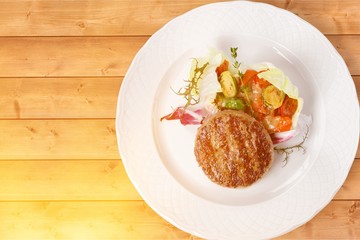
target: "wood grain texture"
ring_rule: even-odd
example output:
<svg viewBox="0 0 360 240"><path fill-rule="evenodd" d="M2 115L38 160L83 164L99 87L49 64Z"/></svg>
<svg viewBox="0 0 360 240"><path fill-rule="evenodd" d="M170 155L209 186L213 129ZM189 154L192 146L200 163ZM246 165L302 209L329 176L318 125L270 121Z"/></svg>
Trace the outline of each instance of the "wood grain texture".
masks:
<svg viewBox="0 0 360 240"><path fill-rule="evenodd" d="M115 129L115 119L57 119L55 120L0 120L0 135L8 137L0 139L0 159L8 160L41 159L119 159Z"/></svg>
<svg viewBox="0 0 360 240"><path fill-rule="evenodd" d="M8 160L12 159L16 160L21 159L119 159L116 136L115 135L115 121L112 119L93 119L75 120L0 120L0 135L5 137L0 138L0 160L4 159Z"/></svg>
<svg viewBox="0 0 360 240"><path fill-rule="evenodd" d="M353 79L356 90L358 97L360 94L360 76L353 76Z"/></svg>
<svg viewBox="0 0 360 240"><path fill-rule="evenodd" d="M150 35L172 19L196 7L209 3L217 2L214 0L194 0L173 1L139 0L135 1L127 0L94 0L70 1L20 0L16 1L0 0L0 36L86 36ZM311 23L325 34L360 34L360 16L359 12L360 2L356 0L339 0L321 1L303 0L299 1L293 0L271 0L266 2L290 11Z"/></svg>
<svg viewBox="0 0 360 240"><path fill-rule="evenodd" d="M56 202L42 201L40 202L0 202L0 239L7 239L129 239L201 239L192 236L176 228L161 218L142 201L107 201L85 202ZM360 201L333 201L311 221L293 231L276 239L345 239L358 239L360 236Z"/></svg>
<svg viewBox="0 0 360 240"><path fill-rule="evenodd" d="M354 35L346 36L342 35L340 36L327 36L327 37L342 57L345 61L348 67L351 74L354 75L360 75L360 46L358 43L360 40L360 35Z"/></svg>
<svg viewBox="0 0 360 240"><path fill-rule="evenodd" d="M41 202L0 202L0 220L2 223L0 226L0 239L12 239L16 240L25 239L35 239L39 240L56 239L60 240L77 239L97 240L100 239L183 239L189 239L189 234L181 231L171 225L161 218L142 201L117 201L111 202L107 201L103 202L52 202L45 201Z"/></svg>
<svg viewBox="0 0 360 240"><path fill-rule="evenodd" d="M22 38L10 37L8 38L0 38L0 77L36 77L73 76L77 77L92 76L124 76L128 67L139 48L148 40L148 37L113 37L109 38L103 37L26 37ZM360 48L358 43L360 40L360 35L350 36L339 35L341 36L328 36L329 39L343 57L347 64L352 75L360 75Z"/></svg>
<svg viewBox="0 0 360 240"><path fill-rule="evenodd" d="M129 179L122 163L120 160L76 160L72 159L70 160L16 160L18 161L4 160L0 161L0 201L68 201L81 200L85 201L104 200L142 200ZM344 184L334 198L335 200L360 199L360 193L356 185L360 180L360 160L356 160L353 165L347 178Z"/></svg>
<svg viewBox="0 0 360 240"><path fill-rule="evenodd" d="M313 220L308 222L302 226L291 232L276 239L345 239L360 239L360 201L333 201L319 213L315 216Z"/></svg>
<svg viewBox="0 0 360 240"><path fill-rule="evenodd" d="M52 200L130 200L141 200L141 198L130 181L126 173L121 160L106 160L100 159L98 160L18 160L17 161L5 160L0 161L0 201L22 201L27 200L31 201Z"/></svg>
<svg viewBox="0 0 360 240"><path fill-rule="evenodd" d="M337 193L334 198L334 200L339 200L356 199L360 199L360 192L358 186L357 188L357 183L360 182L360 159L355 159L348 175L344 183Z"/></svg>
<svg viewBox="0 0 360 240"><path fill-rule="evenodd" d="M158 1L154 0L139 0L135 1L129 0L109 0L55 1L36 0L38 1L25 0L15 2L2 0L0 3L0 25L3 26L0 31L0 35L6 36L78 36L131 35L151 35L158 29L171 19L191 9L207 3L216 2L215 0Z"/></svg>
<svg viewBox="0 0 360 240"><path fill-rule="evenodd" d="M98 77L94 78L0 78L0 119L35 119L66 118L114 118L116 114L117 97L119 93L122 77Z"/></svg>
<svg viewBox="0 0 360 240"><path fill-rule="evenodd" d="M285 2L285 6L278 6L284 8L294 13L314 26L319 29L322 33L327 34L360 34L360 14L358 10L360 7L360 2L357 0L329 0L325 1L317 0L289 0ZM279 2L275 0L268 1L274 4Z"/></svg>
<svg viewBox="0 0 360 240"><path fill-rule="evenodd" d="M113 37L109 38L103 37L27 37L20 38L12 37L0 38L0 77L29 77L78 76L123 76L136 53L148 38L146 37Z"/></svg>
<svg viewBox="0 0 360 240"><path fill-rule="evenodd" d="M74 78L61 77L57 78L0 78L0 119L31 119L78 118L115 118L117 101L120 88L123 78L121 77L92 77ZM354 76L353 78L358 95L360 94L360 76ZM360 157L359 153L356 157Z"/></svg>

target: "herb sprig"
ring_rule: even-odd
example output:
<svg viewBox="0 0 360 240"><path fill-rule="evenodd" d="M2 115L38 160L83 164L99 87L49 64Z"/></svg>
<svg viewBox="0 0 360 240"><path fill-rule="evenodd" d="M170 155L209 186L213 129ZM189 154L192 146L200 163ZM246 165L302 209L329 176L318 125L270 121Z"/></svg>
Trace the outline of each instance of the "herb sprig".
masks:
<svg viewBox="0 0 360 240"><path fill-rule="evenodd" d="M175 92L178 95L183 96L186 100L187 101L185 105L184 104L184 108L185 110L188 106L197 104L200 101L199 96L198 82L201 78L204 72L204 71L209 64L209 62L207 62L201 66L199 66L198 60L194 58L195 64L194 75L191 79L185 80L184 81L189 84Z"/></svg>
<svg viewBox="0 0 360 240"><path fill-rule="evenodd" d="M240 64L237 60L237 53L238 47L235 48L233 47L230 48L231 54L231 55L234 60L233 66L236 68L241 81L242 81L242 79L243 75L239 69L240 68Z"/></svg>
<svg viewBox="0 0 360 240"><path fill-rule="evenodd" d="M309 131L309 127L307 124L307 130L304 136L303 137L302 141L292 146L286 147L275 147L274 149L277 153L281 154L285 154L285 158L283 159L284 165L285 166L289 160L290 154L294 152L294 150L298 150L298 151L302 150L304 155L306 151L306 150L304 146L303 145L308 137Z"/></svg>
<svg viewBox="0 0 360 240"><path fill-rule="evenodd" d="M231 54L231 55L234 61L233 65L236 69L239 76L240 83L241 83L240 89L244 94L246 99L246 104L249 108L251 112L252 115L254 112L252 108L249 96L249 90L248 86L245 86L243 80L243 76L244 74L239 70L240 66L240 64L237 59L237 53L238 47L235 48L233 47L230 48Z"/></svg>

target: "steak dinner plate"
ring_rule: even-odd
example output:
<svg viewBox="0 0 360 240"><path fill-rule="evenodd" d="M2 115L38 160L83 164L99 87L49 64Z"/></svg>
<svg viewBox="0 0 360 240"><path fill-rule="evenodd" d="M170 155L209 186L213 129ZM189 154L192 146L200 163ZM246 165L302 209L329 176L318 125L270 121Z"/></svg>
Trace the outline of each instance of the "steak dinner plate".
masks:
<svg viewBox="0 0 360 240"><path fill-rule="evenodd" d="M345 181L355 156L359 137L359 105L354 84L344 61L325 36L314 27L292 13L267 4L242 1L235 1L205 5L175 18L154 34L138 52L127 72L121 87L117 106L116 126L120 155L130 180L148 205L169 222L182 230L206 239L268 239L284 234L306 223L328 204ZM284 166L284 155L276 154L273 166L266 175L250 187L233 189L219 186L208 179L197 164L194 153L194 141L198 125L183 126L177 121L160 121L161 117L169 113L175 108L184 104L184 99L174 93L173 89L179 89L188 77L192 58L203 56L207 49L215 48L230 56L230 47L238 47L238 61L250 64L261 62L270 62L281 69L298 88L304 103L301 118L307 119L305 128L299 120L300 133L296 138L284 143L284 146L297 144L305 134L305 129L309 130L304 146L306 152L294 150Z"/></svg>

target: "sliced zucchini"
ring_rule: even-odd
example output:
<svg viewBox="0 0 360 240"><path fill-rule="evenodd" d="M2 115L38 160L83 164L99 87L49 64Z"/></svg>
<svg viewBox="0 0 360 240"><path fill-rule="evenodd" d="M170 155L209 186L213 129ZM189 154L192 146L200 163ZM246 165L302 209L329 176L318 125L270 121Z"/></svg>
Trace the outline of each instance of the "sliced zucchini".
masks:
<svg viewBox="0 0 360 240"><path fill-rule="evenodd" d="M219 77L219 81L222 89L222 91L226 98L227 97L235 97L238 91L237 82L235 78L231 75L230 71L223 71Z"/></svg>
<svg viewBox="0 0 360 240"><path fill-rule="evenodd" d="M285 95L285 93L277 88L273 85L268 85L263 91L263 97L265 104L267 104L269 106L274 108L274 109L278 108L282 105Z"/></svg>

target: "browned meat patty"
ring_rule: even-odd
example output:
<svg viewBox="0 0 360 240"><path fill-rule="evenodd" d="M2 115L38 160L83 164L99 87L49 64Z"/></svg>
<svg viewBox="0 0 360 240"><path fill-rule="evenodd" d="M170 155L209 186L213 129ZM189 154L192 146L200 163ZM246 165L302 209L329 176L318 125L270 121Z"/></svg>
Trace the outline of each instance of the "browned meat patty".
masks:
<svg viewBox="0 0 360 240"><path fill-rule="evenodd" d="M273 160L273 145L270 136L261 123L249 115L241 111L227 110L218 113L206 120L198 130L195 142L195 155L198 162L205 174L213 181L223 186L230 187L249 186L261 177L271 167Z"/></svg>

